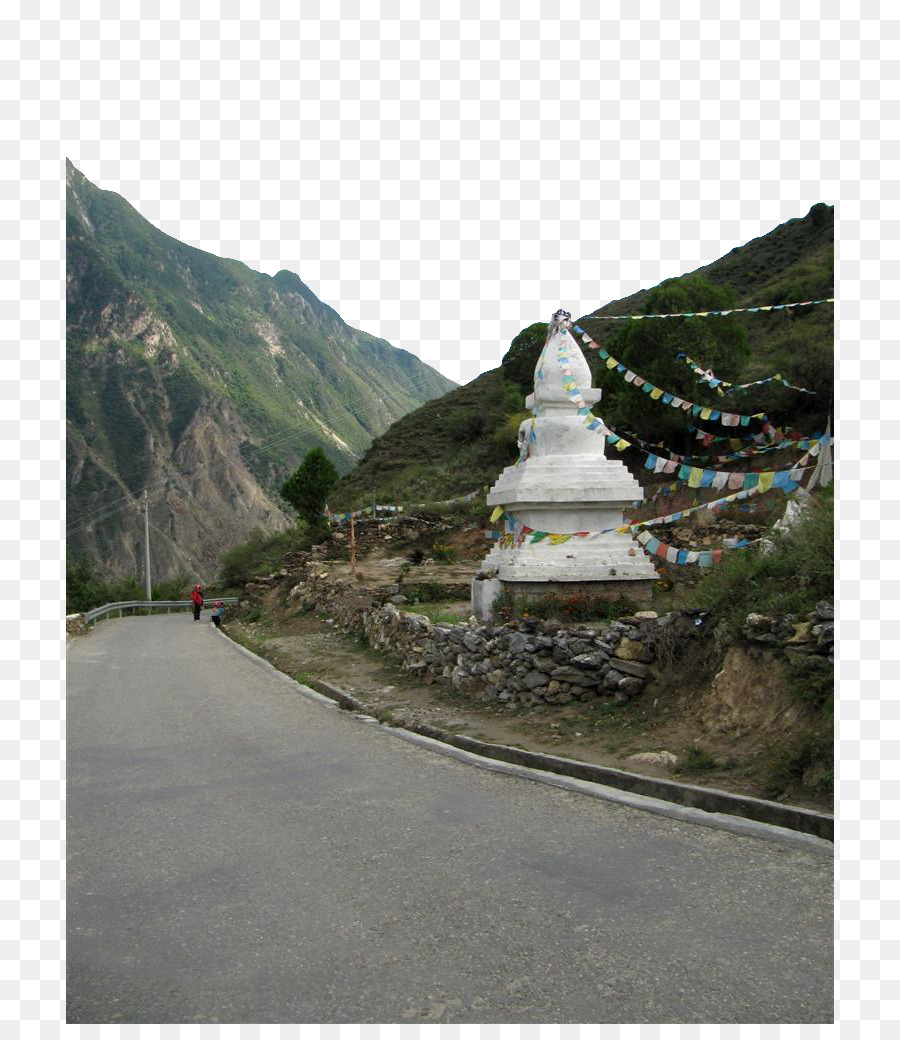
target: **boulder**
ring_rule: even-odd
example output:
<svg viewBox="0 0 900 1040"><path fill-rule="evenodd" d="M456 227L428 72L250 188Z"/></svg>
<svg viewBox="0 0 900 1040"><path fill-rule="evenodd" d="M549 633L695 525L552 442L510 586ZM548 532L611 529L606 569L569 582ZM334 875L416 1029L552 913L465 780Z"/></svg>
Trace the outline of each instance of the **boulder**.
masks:
<svg viewBox="0 0 900 1040"><path fill-rule="evenodd" d="M817 638L817 645L821 648L826 648L834 643L834 622L830 621L813 627L811 631Z"/></svg>
<svg viewBox="0 0 900 1040"><path fill-rule="evenodd" d="M463 637L463 643L467 649L474 653L483 647L484 641L482 637L476 632L470 630L465 633Z"/></svg>
<svg viewBox="0 0 900 1040"><path fill-rule="evenodd" d="M598 670L604 667L609 660L609 655L601 651L595 651L594 653L578 655L571 660L572 665L583 669Z"/></svg>
<svg viewBox="0 0 900 1040"><path fill-rule="evenodd" d="M632 696L640 692L643 688L645 684L644 680L638 678L633 676L626 676L619 681L616 691Z"/></svg>
<svg viewBox="0 0 900 1040"><path fill-rule="evenodd" d="M650 671L644 664L637 662L614 658L610 663L611 668L616 672L646 680L650 677Z"/></svg>
<svg viewBox="0 0 900 1040"><path fill-rule="evenodd" d="M596 683L597 679L596 675L576 667L568 666L556 667L550 674L551 678L561 682L565 682L572 683L579 686L586 685L591 685Z"/></svg>
<svg viewBox="0 0 900 1040"><path fill-rule="evenodd" d="M633 754L628 756L628 760L641 763L671 767L677 765L678 761L678 757L670 752L665 750L655 752L650 751Z"/></svg>
<svg viewBox="0 0 900 1040"><path fill-rule="evenodd" d="M625 637L620 642L614 653L615 658L619 660L649 663L654 660L654 654L644 643Z"/></svg>
<svg viewBox="0 0 900 1040"><path fill-rule="evenodd" d="M793 624L794 634L787 640L787 644L808 643L811 638L812 622L807 621Z"/></svg>
<svg viewBox="0 0 900 1040"><path fill-rule="evenodd" d="M516 654L522 653L525 649L528 641L526 636L522 633L513 631L508 637L508 648L511 653Z"/></svg>
<svg viewBox="0 0 900 1040"><path fill-rule="evenodd" d="M548 678L546 674L542 672L534 670L526 673L521 680L523 688L530 690L536 689L536 688L547 684Z"/></svg>

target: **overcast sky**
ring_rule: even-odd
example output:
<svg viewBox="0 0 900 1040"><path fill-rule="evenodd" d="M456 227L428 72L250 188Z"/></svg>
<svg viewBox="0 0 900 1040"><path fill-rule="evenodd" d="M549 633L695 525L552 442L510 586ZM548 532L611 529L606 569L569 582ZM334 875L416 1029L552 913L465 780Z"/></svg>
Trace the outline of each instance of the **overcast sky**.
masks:
<svg viewBox="0 0 900 1040"><path fill-rule="evenodd" d="M68 156L97 185L120 193L150 221L180 240L271 274L284 267L295 272L350 324L383 337L463 383L497 364L517 331L563 306L575 315L699 267L838 194L840 78L836 24L785 19L782 5L759 8L769 20L721 20L695 4L630 6L517 4L391 5L389 17L366 21L367 6L335 1L307 20L268 19L249 4L223 5L223 17L214 22L184 17L185 7L163 5L160 20L63 22L61 48L75 24L81 75L69 103Z"/></svg>

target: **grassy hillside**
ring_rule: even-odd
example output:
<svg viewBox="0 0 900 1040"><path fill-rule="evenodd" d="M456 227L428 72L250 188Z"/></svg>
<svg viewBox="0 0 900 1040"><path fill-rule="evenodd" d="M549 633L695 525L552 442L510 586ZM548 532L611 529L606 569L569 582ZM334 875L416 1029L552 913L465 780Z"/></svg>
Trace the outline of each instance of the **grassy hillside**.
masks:
<svg viewBox="0 0 900 1040"><path fill-rule="evenodd" d="M818 391L815 396L801 394L773 383L725 397L733 411L766 411L775 422L811 433L823 428L833 409L833 308L829 305L769 314L632 323L604 321L596 316L784 303L833 296L833 209L818 203L803 219L791 220L703 268L609 304L577 321L616 356L628 356L635 370L690 400L722 406L723 401L675 357L682 349L733 382L748 382L779 372L792 383ZM537 322L517 335L499 368L409 414L374 442L358 465L340 483L331 497L334 509L350 508L373 500L402 503L462 494L495 480L503 466L515 460L515 428L526 414L523 399L532 389L534 368L546 337L546 324ZM688 417L653 402L601 366L596 355L586 352L604 399L596 414L631 425L650 439L664 438L675 450L684 450L690 440ZM644 459L637 452L627 452L624 460L639 469Z"/></svg>
<svg viewBox="0 0 900 1040"><path fill-rule="evenodd" d="M464 494L494 479L501 468L516 458L516 429L524 415L520 389L501 368L484 374L468 384L424 406L395 423L385 434L375 440L357 467L343 478L330 497L335 508L353 508L373 502L420 502L445 499Z"/></svg>

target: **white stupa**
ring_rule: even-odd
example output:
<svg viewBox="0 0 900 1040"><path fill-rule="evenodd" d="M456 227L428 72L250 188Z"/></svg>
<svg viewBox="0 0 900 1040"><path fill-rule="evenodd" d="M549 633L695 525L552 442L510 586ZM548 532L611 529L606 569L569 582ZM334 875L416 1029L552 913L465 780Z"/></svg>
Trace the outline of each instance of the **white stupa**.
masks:
<svg viewBox="0 0 900 1040"><path fill-rule="evenodd" d="M593 595L647 602L656 571L635 540L614 530L623 524L623 510L644 497L640 486L621 461L605 458L605 427L600 420L593 430L585 424L593 419L577 412L599 402L602 391L592 388L589 366L569 329L570 314L558 310L551 321L547 341L535 369L535 391L524 401L535 417L522 423L519 430L520 462L505 468L487 496L487 505L504 509L506 539L488 553L472 586L473 608L477 615L488 618L494 598L507 587L519 598L558 592L587 592ZM564 534L588 533L588 537L532 540L531 531ZM560 352L566 359L567 376L559 360ZM574 388L582 400L572 399Z"/></svg>

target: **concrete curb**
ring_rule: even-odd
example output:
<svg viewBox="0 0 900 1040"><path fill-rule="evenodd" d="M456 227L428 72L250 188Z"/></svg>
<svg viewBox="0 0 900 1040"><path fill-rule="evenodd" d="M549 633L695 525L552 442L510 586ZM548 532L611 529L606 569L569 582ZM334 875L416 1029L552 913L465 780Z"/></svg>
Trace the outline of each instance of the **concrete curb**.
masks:
<svg viewBox="0 0 900 1040"><path fill-rule="evenodd" d="M401 727L379 720L356 697L330 683L318 679L302 684L219 630L219 634L240 652L314 702L353 713L365 721L378 722L391 735L465 763L506 775L511 775L682 821L834 856L833 837L825 837L819 830L833 836L833 817L813 811L716 790L659 779L559 757L483 742L420 724Z"/></svg>

